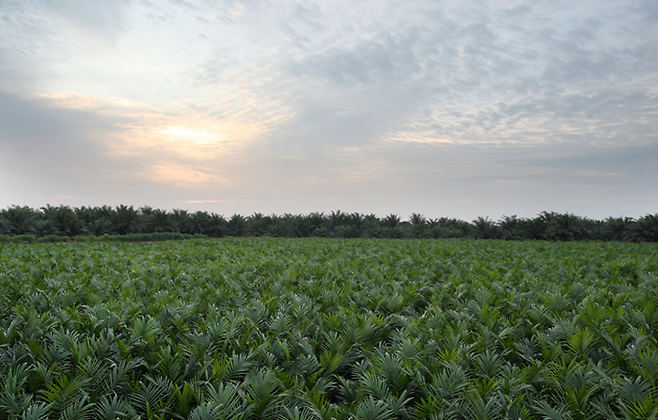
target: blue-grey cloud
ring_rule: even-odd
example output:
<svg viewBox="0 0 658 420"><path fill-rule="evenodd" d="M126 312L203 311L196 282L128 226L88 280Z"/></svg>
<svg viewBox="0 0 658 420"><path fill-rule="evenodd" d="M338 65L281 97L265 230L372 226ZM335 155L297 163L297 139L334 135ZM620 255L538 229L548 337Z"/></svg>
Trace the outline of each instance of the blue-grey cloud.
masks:
<svg viewBox="0 0 658 420"><path fill-rule="evenodd" d="M38 100L28 100L0 91L0 153L2 157L2 171L5 176L11 175L24 181L19 187L49 195L74 195L75 191L105 188L117 181L117 174L134 172L140 163L110 158L107 142L123 121L104 117L92 112L51 107ZM130 182L130 176L125 176L118 182L125 183Z"/></svg>

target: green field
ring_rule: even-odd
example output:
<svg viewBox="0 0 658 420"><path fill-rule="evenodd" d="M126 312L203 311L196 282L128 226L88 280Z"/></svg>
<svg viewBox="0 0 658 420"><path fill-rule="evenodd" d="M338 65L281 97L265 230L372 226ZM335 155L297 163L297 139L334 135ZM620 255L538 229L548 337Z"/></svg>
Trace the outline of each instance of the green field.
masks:
<svg viewBox="0 0 658 420"><path fill-rule="evenodd" d="M0 244L0 419L236 419L350 419L646 419L658 417L658 244L650 243L435 240L226 238L142 243L104 243Z"/></svg>

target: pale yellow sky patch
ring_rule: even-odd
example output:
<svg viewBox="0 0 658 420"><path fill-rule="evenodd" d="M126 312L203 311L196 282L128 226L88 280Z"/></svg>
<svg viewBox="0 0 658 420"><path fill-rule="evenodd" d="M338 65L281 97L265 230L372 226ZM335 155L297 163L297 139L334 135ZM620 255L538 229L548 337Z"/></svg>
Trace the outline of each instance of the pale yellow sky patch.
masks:
<svg viewBox="0 0 658 420"><path fill-rule="evenodd" d="M340 152L359 152L363 149L359 147L342 147L337 149Z"/></svg>
<svg viewBox="0 0 658 420"><path fill-rule="evenodd" d="M218 176L180 165L169 163L161 163L163 164L152 165L144 176L148 179L155 182L176 186L188 186L205 184L210 183L224 183L224 181Z"/></svg>
<svg viewBox="0 0 658 420"><path fill-rule="evenodd" d="M73 109L90 109L100 110L106 108L119 108L146 109L157 112L162 112L162 110L144 103L125 98L112 97L106 98L75 92L67 91L61 91L48 94L34 94L35 97L48 100L53 105L59 107Z"/></svg>
<svg viewBox="0 0 658 420"><path fill-rule="evenodd" d="M209 131L204 129L194 129L178 126L168 126L159 132L170 141L182 141L194 143L201 145L217 143L223 140L221 133Z"/></svg>
<svg viewBox="0 0 658 420"><path fill-rule="evenodd" d="M417 134L411 133L396 133L395 135L391 136L386 139L387 141L391 141L423 143L437 143L454 144L459 143L452 139L432 137L433 136L425 136Z"/></svg>
<svg viewBox="0 0 658 420"><path fill-rule="evenodd" d="M139 125L131 126L128 135L124 138L127 148L116 151L120 154L127 154L136 155L158 151L166 153L172 153L182 158L207 161L216 159L246 145L264 131L259 126L249 126L233 120L223 120L201 119L194 117L180 117L176 118L157 118L141 121Z"/></svg>
<svg viewBox="0 0 658 420"><path fill-rule="evenodd" d="M281 117L277 116L266 122L251 122L245 117L246 111L239 112L226 118L218 119L207 114L191 115L188 106L184 107L181 114L173 115L155 107L126 98L104 98L76 92L64 91L47 94L37 94L36 97L47 100L53 107L82 110L97 113L101 115L123 119L117 124L124 129L118 137L119 141L106 143L112 150L112 155L119 156L149 154L155 152L171 153L180 158L203 160L215 159L239 147L244 147L246 143L270 129L273 124L277 124Z"/></svg>
<svg viewBox="0 0 658 420"><path fill-rule="evenodd" d="M177 116L173 117L154 107L125 98L104 98L73 92L58 92L53 94L43 94L38 96L48 100L55 107L84 110L112 117L118 117L130 122L121 122L123 130L116 142L107 144L111 149L113 155L149 156L154 152L161 152L160 163L151 166L139 176L153 181L174 186L189 186L224 182L220 177L173 161L180 158L184 159L205 160L217 158L226 149L221 143L243 140L240 135L251 135L248 127L244 128L232 122L216 121L195 117ZM167 154L172 158L166 159Z"/></svg>
<svg viewBox="0 0 658 420"><path fill-rule="evenodd" d="M252 200L238 199L228 198L230 199L208 200L178 200L178 202L183 203L195 204L214 203L249 203L253 202Z"/></svg>

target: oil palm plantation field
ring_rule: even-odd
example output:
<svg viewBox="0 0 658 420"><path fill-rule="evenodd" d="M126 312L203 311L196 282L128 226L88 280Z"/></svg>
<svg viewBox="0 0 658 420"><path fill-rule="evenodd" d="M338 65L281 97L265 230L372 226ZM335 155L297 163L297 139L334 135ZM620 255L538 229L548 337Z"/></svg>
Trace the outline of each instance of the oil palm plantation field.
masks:
<svg viewBox="0 0 658 420"><path fill-rule="evenodd" d="M455 240L423 240L284 238L251 237L158 242L0 243L0 419L545 419L656 419L658 412L658 245L654 243Z"/></svg>

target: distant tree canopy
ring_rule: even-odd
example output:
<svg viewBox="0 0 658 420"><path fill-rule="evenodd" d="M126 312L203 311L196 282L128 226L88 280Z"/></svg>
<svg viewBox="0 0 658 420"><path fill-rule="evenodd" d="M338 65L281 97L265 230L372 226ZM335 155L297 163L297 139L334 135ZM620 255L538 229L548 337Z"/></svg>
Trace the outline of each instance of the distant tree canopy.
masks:
<svg viewBox="0 0 658 420"><path fill-rule="evenodd" d="M73 208L61 205L57 207L48 205L39 209L15 206L0 210L0 234L12 236L29 235L39 237L65 236L71 238L83 236L121 235L173 233L214 237L232 236L323 237L356 238L361 237L384 238L471 238L484 239L568 241L588 240L643 242L658 242L658 213L636 219L625 217L594 220L567 213L543 212L534 218L519 218L515 216L504 216L498 221L480 217L469 223L455 218L441 218L433 219L414 213L405 222L395 213L380 217L374 214L346 213L335 211L328 213L315 212L307 215L265 215L258 213L248 216L235 214L227 218L222 215L200 211L192 213L186 210L176 209L170 212L146 206L138 209L123 205L112 208L108 206Z"/></svg>

